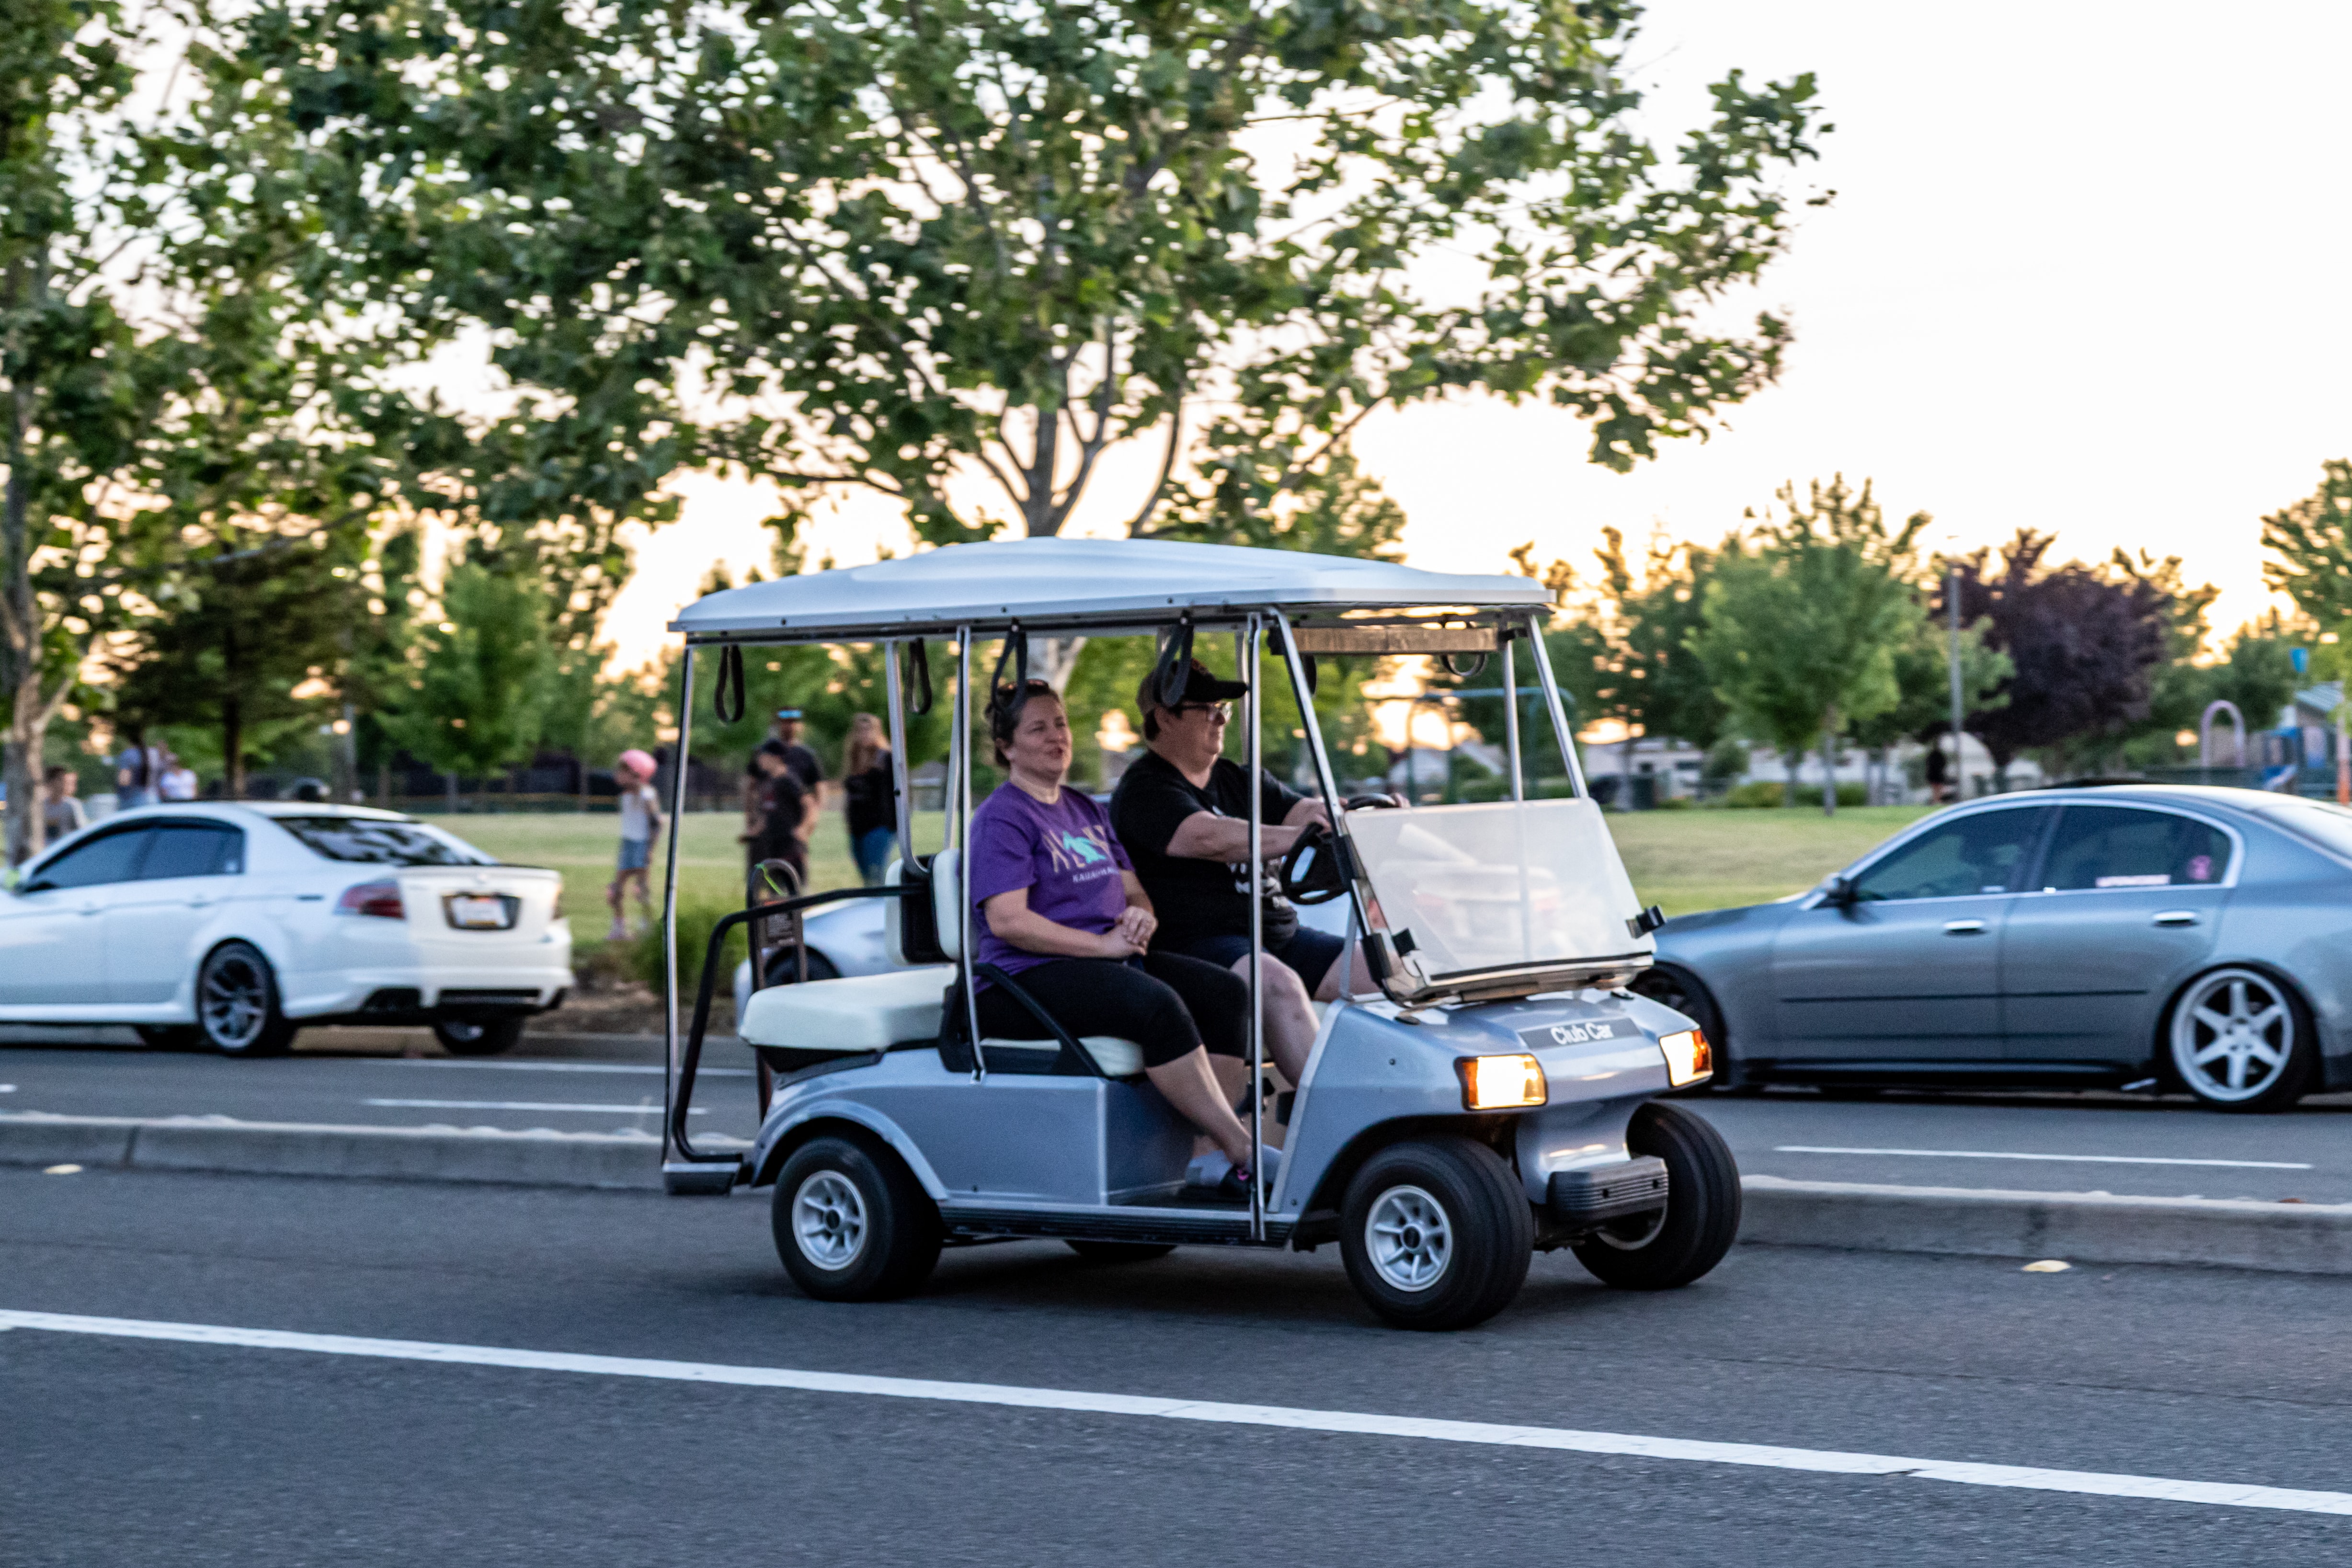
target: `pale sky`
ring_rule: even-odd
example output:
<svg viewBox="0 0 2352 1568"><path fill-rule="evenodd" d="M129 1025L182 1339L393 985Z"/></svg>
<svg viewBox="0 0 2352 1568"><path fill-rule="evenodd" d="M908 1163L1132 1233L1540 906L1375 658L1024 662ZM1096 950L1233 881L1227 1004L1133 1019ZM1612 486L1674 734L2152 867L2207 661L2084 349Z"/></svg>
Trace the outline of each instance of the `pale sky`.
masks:
<svg viewBox="0 0 2352 1568"><path fill-rule="evenodd" d="M2343 275L2352 244L2341 70L2352 55L2352 6L2301 2L2225 7L2047 0L1933 9L1848 0L1658 0L1633 57L1656 127L1687 124L1704 110L1703 85L1736 65L1757 79L1814 70L1834 131L1800 180L1836 191L1754 296L1791 321L1797 336L1782 380L1732 413L1727 428L1621 477L1586 464L1587 432L1566 415L1473 399L1375 416L1359 435L1360 456L1409 511L1408 558L1433 570L1496 571L1522 540L1587 567L1603 526L1713 541L1790 479L1871 477L1890 513L1934 512L1930 546L2000 543L2022 525L2057 533L2060 554L2099 560L2118 545L2183 556L2190 578L2222 589L2211 620L2223 634L2270 605L2261 580L2260 516L2315 489L2323 460L2352 452L2352 295ZM651 538L607 627L629 663L646 658L716 560L740 570L767 557L763 499L742 487L692 478L684 519ZM905 529L877 498L852 500L811 533L812 552L851 563L907 544ZM1110 531L1129 515L1150 460L1136 454L1098 477L1076 530Z"/></svg>

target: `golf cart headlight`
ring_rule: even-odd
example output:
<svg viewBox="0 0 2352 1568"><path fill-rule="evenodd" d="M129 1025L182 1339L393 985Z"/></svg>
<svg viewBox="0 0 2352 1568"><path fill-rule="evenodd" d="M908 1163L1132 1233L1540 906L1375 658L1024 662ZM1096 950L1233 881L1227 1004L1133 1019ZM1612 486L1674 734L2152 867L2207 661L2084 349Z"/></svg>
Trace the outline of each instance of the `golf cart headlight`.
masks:
<svg viewBox="0 0 2352 1568"><path fill-rule="evenodd" d="M1710 1046L1701 1030L1690 1029L1663 1036L1658 1041L1665 1061L1671 1087L1678 1088L1688 1086L1712 1075L1712 1054Z"/></svg>
<svg viewBox="0 0 2352 1568"><path fill-rule="evenodd" d="M1517 1054L1461 1058L1456 1064L1462 1077L1465 1105L1470 1111L1543 1105L1548 1098L1548 1085L1540 1065L1533 1055Z"/></svg>

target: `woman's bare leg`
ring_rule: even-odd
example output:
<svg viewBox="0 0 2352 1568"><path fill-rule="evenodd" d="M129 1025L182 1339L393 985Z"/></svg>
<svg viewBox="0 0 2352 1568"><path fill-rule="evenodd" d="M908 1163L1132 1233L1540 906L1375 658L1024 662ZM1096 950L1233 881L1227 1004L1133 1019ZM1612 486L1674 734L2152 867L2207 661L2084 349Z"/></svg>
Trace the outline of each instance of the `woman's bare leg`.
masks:
<svg viewBox="0 0 2352 1568"><path fill-rule="evenodd" d="M1293 969L1268 954L1263 960L1265 1044L1267 1057L1294 1086L1300 1080L1318 1027L1304 983ZM1233 963L1232 971L1247 982L1250 960L1245 956Z"/></svg>
<svg viewBox="0 0 2352 1568"><path fill-rule="evenodd" d="M1236 1166L1249 1164L1252 1153L1251 1136L1218 1084L1205 1047L1196 1047L1192 1052L1165 1065L1147 1068L1147 1077L1172 1106L1207 1134Z"/></svg>

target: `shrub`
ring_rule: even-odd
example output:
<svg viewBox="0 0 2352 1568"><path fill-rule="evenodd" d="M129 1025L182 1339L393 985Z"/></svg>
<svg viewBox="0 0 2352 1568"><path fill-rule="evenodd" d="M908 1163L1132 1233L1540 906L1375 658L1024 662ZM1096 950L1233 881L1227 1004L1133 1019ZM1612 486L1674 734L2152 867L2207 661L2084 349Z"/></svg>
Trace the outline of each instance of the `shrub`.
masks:
<svg viewBox="0 0 2352 1568"><path fill-rule="evenodd" d="M1771 808L1783 806L1786 799L1786 786L1782 781L1750 781L1730 791L1722 803L1727 806L1734 808ZM1857 807L1865 805L1867 793L1864 785L1857 782L1842 782L1836 787L1836 801L1839 805ZM1799 805L1819 805L1821 793L1819 784L1800 783L1797 796Z"/></svg>
<svg viewBox="0 0 2352 1568"><path fill-rule="evenodd" d="M742 906L698 901L691 904L681 901L677 910L677 952L680 1008L689 1008L699 982L713 928L721 918ZM630 963L634 976L659 994L664 984L664 952L661 924L657 921L631 942ZM715 992L727 994L735 966L747 953L745 928L738 926L729 934Z"/></svg>

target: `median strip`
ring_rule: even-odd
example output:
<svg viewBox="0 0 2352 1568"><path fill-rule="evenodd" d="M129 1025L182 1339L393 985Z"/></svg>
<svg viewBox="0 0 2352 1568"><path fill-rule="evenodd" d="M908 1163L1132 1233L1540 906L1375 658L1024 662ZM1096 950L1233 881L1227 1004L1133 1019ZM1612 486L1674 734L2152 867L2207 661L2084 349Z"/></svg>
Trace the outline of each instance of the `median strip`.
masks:
<svg viewBox="0 0 2352 1568"><path fill-rule="evenodd" d="M1989 1464L1541 1426L1192 1400L1169 1397L551 1352L0 1310L0 1328L201 1345L814 1393L1317 1432L1346 1436L1430 1441L2017 1489L2122 1500L2337 1515L2352 1514L2352 1493L2124 1474Z"/></svg>

